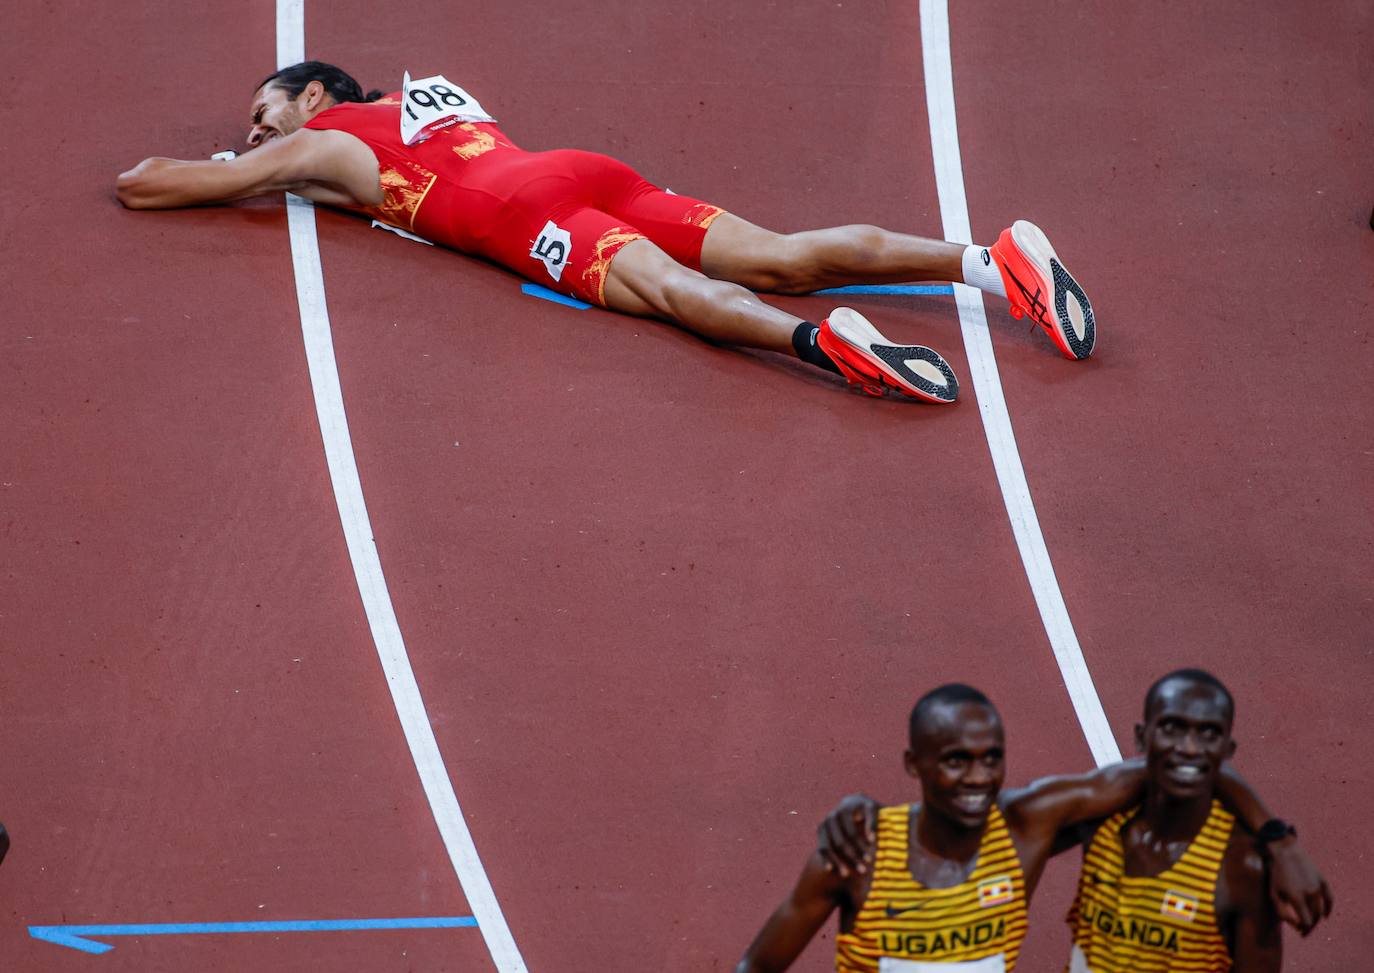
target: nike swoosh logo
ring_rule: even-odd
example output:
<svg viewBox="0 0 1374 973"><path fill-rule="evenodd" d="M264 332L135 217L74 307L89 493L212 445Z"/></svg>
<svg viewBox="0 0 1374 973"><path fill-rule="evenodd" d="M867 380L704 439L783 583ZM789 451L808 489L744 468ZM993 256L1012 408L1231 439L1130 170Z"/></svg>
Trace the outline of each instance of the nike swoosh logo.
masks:
<svg viewBox="0 0 1374 973"><path fill-rule="evenodd" d="M900 908L894 908L891 904L887 905L885 910L888 918L894 918L903 914L919 910L925 907L928 903L923 902L911 906Z"/></svg>

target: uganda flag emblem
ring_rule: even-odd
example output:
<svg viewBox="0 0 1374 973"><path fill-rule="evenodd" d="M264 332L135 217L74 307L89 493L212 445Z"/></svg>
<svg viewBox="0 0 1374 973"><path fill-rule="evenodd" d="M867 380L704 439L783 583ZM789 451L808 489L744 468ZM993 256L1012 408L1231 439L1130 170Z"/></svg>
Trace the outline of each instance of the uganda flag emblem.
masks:
<svg viewBox="0 0 1374 973"><path fill-rule="evenodd" d="M1198 906L1198 899L1174 890L1169 890L1164 893L1161 906L1161 914L1188 922L1192 922L1195 917Z"/></svg>
<svg viewBox="0 0 1374 973"><path fill-rule="evenodd" d="M986 908L1003 904L1011 901L1013 896L1013 884L1010 877L1004 875L983 881L977 887L980 907Z"/></svg>

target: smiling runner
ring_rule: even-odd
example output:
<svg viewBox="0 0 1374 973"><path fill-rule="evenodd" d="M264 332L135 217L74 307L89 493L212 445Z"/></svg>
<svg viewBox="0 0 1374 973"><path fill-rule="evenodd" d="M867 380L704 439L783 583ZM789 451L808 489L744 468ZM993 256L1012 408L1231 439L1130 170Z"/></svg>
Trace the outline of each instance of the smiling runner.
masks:
<svg viewBox="0 0 1374 973"><path fill-rule="evenodd" d="M1151 804L1162 766L1178 756L1161 739L1149 749L1147 759L1115 764L1084 775L1046 778L1023 789L1003 790L1005 763L1003 728L998 712L984 694L966 685L950 684L926 693L912 709L904 767L921 785L922 802L879 808L868 798L847 798L821 828L822 847L810 857L791 893L767 921L736 967L736 973L780 973L788 968L836 908L841 913L835 964L839 973L934 973L938 969L972 973L1001 973L1014 969L1027 928L1027 906L1050 856L1074 845L1075 829ZM1231 813L1213 800L1214 788L1246 826L1257 831L1276 828L1260 801L1238 776L1220 769L1227 747L1217 744L1195 771L1169 770L1197 815L1231 821ZM1320 877L1290 838L1272 846L1278 895L1291 900L1326 892ZM1147 711L1152 734L1185 740L1199 717L1194 708L1178 712L1173 703ZM1101 910L1123 906L1103 904L1101 891L1077 913L1076 933L1091 950ZM1172 893L1175 910L1206 909L1198 890L1185 883ZM1169 968L1132 964L1075 966L1074 973L1118 973ZM1247 884L1234 901L1255 905L1255 880L1263 901L1263 882L1246 862ZM876 823L876 841L864 829L854 829L856 808ZM1155 831L1131 845L1134 849L1166 833ZM1179 821L1177 833L1187 832L1188 821Z"/></svg>

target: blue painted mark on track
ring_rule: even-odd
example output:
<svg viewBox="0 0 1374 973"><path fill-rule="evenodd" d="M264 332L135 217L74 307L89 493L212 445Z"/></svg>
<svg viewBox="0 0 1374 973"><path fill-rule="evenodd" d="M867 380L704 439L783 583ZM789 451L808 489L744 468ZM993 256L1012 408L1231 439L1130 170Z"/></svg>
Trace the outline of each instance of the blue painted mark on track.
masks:
<svg viewBox="0 0 1374 973"><path fill-rule="evenodd" d="M578 309L589 309L592 305L574 298L566 296L540 285L531 283L526 283L521 285L522 292L527 295Z"/></svg>
<svg viewBox="0 0 1374 973"><path fill-rule="evenodd" d="M29 926L29 933L34 938L93 954L102 954L113 950L115 946L85 938L91 936L109 937L118 936L182 935L244 933L313 932L477 927L477 920L471 916L377 919L308 920L100 925Z"/></svg>
<svg viewBox="0 0 1374 973"><path fill-rule="evenodd" d="M953 295L953 289L951 284L940 284L936 285L857 285L821 290L813 293L820 294L861 294L884 295Z"/></svg>
<svg viewBox="0 0 1374 973"><path fill-rule="evenodd" d="M946 284L935 285L856 285L822 290L813 293L818 294L883 295L953 295L952 285ZM564 295L537 284L527 283L521 285L522 292L527 295L578 309L588 309L592 305Z"/></svg>

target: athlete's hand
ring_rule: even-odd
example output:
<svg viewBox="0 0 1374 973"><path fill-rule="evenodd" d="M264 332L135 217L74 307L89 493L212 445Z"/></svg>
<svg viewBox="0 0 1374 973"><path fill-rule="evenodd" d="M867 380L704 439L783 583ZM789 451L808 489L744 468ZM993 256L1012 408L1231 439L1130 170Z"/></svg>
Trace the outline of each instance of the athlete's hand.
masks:
<svg viewBox="0 0 1374 973"><path fill-rule="evenodd" d="M1298 844L1294 835L1268 844L1269 890L1271 899L1280 918L1300 931L1306 937L1316 926L1321 919L1329 915L1333 904L1333 897L1329 887L1312 861Z"/></svg>
<svg viewBox="0 0 1374 973"><path fill-rule="evenodd" d="M865 795L854 794L843 798L818 827L818 852L825 861L827 869L836 872L842 877L848 877L851 871L862 873L867 871L876 847L876 821L879 804Z"/></svg>

